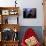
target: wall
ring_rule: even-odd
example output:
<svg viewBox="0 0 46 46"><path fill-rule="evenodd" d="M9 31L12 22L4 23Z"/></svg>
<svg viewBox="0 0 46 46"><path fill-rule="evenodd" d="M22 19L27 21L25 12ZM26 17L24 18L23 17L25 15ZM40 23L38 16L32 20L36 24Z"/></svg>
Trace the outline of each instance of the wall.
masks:
<svg viewBox="0 0 46 46"><path fill-rule="evenodd" d="M18 5L16 5L20 7L20 9L19 13L20 11L19 16L20 14L19 19L19 24L22 26L43 26L43 11L42 0L20 0L22 1L18 0L17 1ZM23 16L23 8L36 8L37 10L37 18L35 19L24 19ZM0 6L5 7L3 6L7 7L11 6L15 6L15 5L14 1L16 0L8 0L10 1L6 0L0 0Z"/></svg>
<svg viewBox="0 0 46 46"><path fill-rule="evenodd" d="M17 16L11 16L13 17L9 16L8 19L8 24L17 24Z"/></svg>
<svg viewBox="0 0 46 46"><path fill-rule="evenodd" d="M42 26L43 24L43 12L42 8L43 8L42 4L42 0L23 0L25 1L22 0L18 2L21 2L19 3L21 7L20 8L20 13L21 11L20 16L20 24L23 26ZM23 9L22 11L23 8L36 8L37 10L37 18L35 19L24 19L23 16L23 11L22 13Z"/></svg>
<svg viewBox="0 0 46 46"><path fill-rule="evenodd" d="M10 7L14 6L15 3L13 2L16 0L0 0L0 6L3 7Z"/></svg>

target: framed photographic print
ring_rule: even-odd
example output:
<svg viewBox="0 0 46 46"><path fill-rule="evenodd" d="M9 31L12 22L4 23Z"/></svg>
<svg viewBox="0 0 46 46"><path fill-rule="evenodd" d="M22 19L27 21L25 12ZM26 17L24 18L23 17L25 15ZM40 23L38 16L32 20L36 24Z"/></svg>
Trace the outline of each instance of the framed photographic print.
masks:
<svg viewBox="0 0 46 46"><path fill-rule="evenodd" d="M9 10L2 10L2 15L9 15Z"/></svg>
<svg viewBox="0 0 46 46"><path fill-rule="evenodd" d="M24 8L23 11L23 18L36 18L36 8Z"/></svg>
<svg viewBox="0 0 46 46"><path fill-rule="evenodd" d="M9 13L11 15L16 15L18 12L15 10L10 10Z"/></svg>

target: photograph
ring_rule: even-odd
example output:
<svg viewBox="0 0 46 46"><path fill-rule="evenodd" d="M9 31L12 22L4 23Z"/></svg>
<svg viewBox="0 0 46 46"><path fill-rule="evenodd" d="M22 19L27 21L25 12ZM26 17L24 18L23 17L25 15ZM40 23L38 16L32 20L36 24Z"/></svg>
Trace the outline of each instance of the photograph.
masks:
<svg viewBox="0 0 46 46"><path fill-rule="evenodd" d="M36 18L36 8L24 8L23 11L23 18Z"/></svg>

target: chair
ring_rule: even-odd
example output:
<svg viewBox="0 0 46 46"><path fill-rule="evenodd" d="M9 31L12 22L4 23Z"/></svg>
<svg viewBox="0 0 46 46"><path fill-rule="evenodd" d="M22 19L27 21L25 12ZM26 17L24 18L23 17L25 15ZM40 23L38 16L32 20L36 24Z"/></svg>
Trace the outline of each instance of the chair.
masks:
<svg viewBox="0 0 46 46"><path fill-rule="evenodd" d="M39 43L39 40L37 39L37 35L32 28L27 29L27 31L25 32L24 37L22 38L21 46L27 46L28 45L28 46L31 46L31 42L30 42L30 45L28 44L31 39L32 42L33 42L32 39L29 38L32 38L32 35L34 38L36 38L36 40L35 41L38 41L36 42L37 44L34 45L34 46L41 46L41 44ZM25 42L26 39L26 42ZM28 40L27 39L28 39ZM30 40L29 39L30 39Z"/></svg>

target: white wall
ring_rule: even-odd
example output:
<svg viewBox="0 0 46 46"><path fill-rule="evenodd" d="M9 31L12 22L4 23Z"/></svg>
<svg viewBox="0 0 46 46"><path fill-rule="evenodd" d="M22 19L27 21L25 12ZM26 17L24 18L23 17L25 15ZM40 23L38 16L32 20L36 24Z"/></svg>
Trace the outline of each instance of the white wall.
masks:
<svg viewBox="0 0 46 46"><path fill-rule="evenodd" d="M8 19L8 24L17 24L17 16L9 16Z"/></svg>
<svg viewBox="0 0 46 46"><path fill-rule="evenodd" d="M20 11L19 16L20 14L19 18L20 16L19 20L19 24L22 26L43 26L43 9L41 8L43 8L42 4L42 0L17 0L18 4L19 8L20 6L20 10L19 13ZM30 19L32 18L28 19L24 19L23 16L23 8L36 8L37 10L37 18L35 19ZM8 6L14 6L15 5L14 1L16 0L0 0L0 6L5 7L3 6L8 7L6 6L10 7Z"/></svg>
<svg viewBox="0 0 46 46"><path fill-rule="evenodd" d="M19 2L20 7L21 5L20 12L21 12L20 15L20 25L25 26L43 26L43 9L41 8L43 8L42 4L42 0L22 0L20 1ZM24 19L23 17L23 13L22 15L23 11L22 13L23 9L22 11L23 8L36 8L37 10L37 18L35 19Z"/></svg>
<svg viewBox="0 0 46 46"><path fill-rule="evenodd" d="M0 6L3 7L9 7L12 6L10 7L14 6L15 3L13 2L16 0L0 0Z"/></svg>

